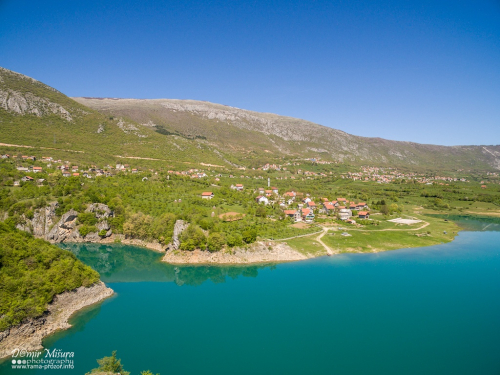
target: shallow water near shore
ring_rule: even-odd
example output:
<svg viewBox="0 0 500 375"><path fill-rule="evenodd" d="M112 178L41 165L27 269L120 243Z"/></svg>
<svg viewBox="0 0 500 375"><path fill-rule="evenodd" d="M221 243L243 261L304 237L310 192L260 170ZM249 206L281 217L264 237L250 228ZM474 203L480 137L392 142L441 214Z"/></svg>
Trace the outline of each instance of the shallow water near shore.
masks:
<svg viewBox="0 0 500 375"><path fill-rule="evenodd" d="M408 249L371 254L351 254L276 265L237 267L196 266L178 267L158 262L162 254L131 246L74 244L64 246L101 273L102 280L117 293L114 297L79 312L71 320L73 328L50 337L43 342L48 347L74 352L75 370L44 370L30 371L11 368L10 361L0 364L0 374L83 374L97 366L96 360L117 350L126 370L134 374L146 369L162 374L460 374L499 374L500 367L500 231L468 232L464 231L451 243L424 248Z"/></svg>

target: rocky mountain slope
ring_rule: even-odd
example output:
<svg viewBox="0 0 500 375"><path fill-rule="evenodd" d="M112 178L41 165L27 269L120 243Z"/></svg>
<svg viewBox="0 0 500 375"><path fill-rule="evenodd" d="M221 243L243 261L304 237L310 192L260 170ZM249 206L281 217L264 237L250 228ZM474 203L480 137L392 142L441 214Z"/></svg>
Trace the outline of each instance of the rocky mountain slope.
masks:
<svg viewBox="0 0 500 375"><path fill-rule="evenodd" d="M97 98L73 98L78 102L106 114L125 116L145 126L153 127L160 133L180 134L186 137L206 139L220 149L224 148L243 153L264 152L295 157L319 157L323 159L383 165L391 164L396 165L472 168L489 166L500 169L500 146L463 146L451 147L392 141L379 138L370 138L351 135L342 131L323 126L303 120L267 113L260 113L212 103L189 100L158 99L150 100Z"/></svg>
<svg viewBox="0 0 500 375"><path fill-rule="evenodd" d="M303 120L272 114L254 112L212 103L189 100L156 99L152 100L97 98L70 98L56 90L34 79L0 67L0 143L24 145L42 148L79 152L79 159L94 163L105 161L110 163L122 162L124 157L156 159L169 165L209 164L238 167L256 167L266 162L310 158L377 166L399 166L442 169L500 169L500 146L461 146L451 147L392 141L379 138L360 137Z"/></svg>

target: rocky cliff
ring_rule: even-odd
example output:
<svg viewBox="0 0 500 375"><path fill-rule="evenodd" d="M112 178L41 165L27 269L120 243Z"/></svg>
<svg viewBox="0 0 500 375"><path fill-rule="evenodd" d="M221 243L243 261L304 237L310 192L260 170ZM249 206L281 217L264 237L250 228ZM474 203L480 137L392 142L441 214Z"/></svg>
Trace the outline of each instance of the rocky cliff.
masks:
<svg viewBox="0 0 500 375"><path fill-rule="evenodd" d="M100 242L103 238L107 238L112 235L112 231L108 222L108 218L112 217L113 213L107 205L99 203L95 203L88 206L85 212L93 213L97 221L96 227L97 231L89 233L82 237L78 229L78 221L77 223L78 212L72 209L62 215L60 219L56 222L56 209L59 203L55 202L46 207L39 209L35 211L32 219L22 216L22 222L17 225L18 229L28 232L39 238L42 238L52 243L71 242ZM98 234L102 231L107 231L104 236Z"/></svg>

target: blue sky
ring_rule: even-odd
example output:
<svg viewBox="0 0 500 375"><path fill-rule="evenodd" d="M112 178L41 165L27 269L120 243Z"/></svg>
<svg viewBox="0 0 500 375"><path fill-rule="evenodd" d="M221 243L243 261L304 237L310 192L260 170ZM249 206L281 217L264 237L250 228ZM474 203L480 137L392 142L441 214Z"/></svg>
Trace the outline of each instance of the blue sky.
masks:
<svg viewBox="0 0 500 375"><path fill-rule="evenodd" d="M0 0L0 66L31 76L71 96L197 99L263 112L269 112L305 119L361 136L376 136L389 139L448 145L500 143L500 1L381 0L375 1L207 1L102 1Z"/></svg>

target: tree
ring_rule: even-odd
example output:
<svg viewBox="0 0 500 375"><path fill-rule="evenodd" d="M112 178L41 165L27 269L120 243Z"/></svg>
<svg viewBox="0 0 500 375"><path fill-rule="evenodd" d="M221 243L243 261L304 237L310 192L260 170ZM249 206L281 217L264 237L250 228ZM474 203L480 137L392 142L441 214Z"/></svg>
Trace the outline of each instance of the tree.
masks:
<svg viewBox="0 0 500 375"><path fill-rule="evenodd" d="M231 247L239 246L243 245L243 241L242 236L238 233L232 233L234 234L229 234L226 241L228 246Z"/></svg>
<svg viewBox="0 0 500 375"><path fill-rule="evenodd" d="M204 233L198 225L190 224L187 229L182 232L181 239L181 243L180 248L183 250L193 250L197 248L205 248L206 244L206 237Z"/></svg>
<svg viewBox="0 0 500 375"><path fill-rule="evenodd" d="M211 233L208 238L207 245L208 250L211 252L215 252L221 250L225 243L225 239L222 233Z"/></svg>
<svg viewBox="0 0 500 375"><path fill-rule="evenodd" d="M265 218L267 213L266 208L264 206L260 206L256 208L255 214L258 218L259 217Z"/></svg>
<svg viewBox="0 0 500 375"><path fill-rule="evenodd" d="M122 365L121 360L116 358L116 351L112 351L112 356L108 357L104 357L97 360L99 367L86 374L87 375L95 373L108 372L115 374L115 373L119 373L122 375L128 375L131 373L124 370Z"/></svg>
<svg viewBox="0 0 500 375"><path fill-rule="evenodd" d="M242 234L243 241L248 244L255 242L255 241L257 237L257 233L256 229L246 229Z"/></svg>

